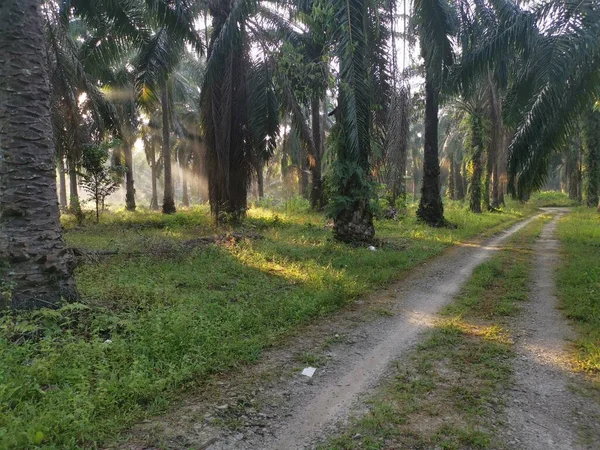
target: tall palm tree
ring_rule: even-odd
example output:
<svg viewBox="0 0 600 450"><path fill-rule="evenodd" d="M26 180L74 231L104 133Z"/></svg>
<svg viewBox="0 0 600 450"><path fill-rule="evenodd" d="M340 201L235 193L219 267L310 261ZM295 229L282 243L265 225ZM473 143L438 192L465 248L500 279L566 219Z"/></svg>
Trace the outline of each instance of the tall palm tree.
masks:
<svg viewBox="0 0 600 450"><path fill-rule="evenodd" d="M44 36L40 12L41 0L3 0L0 4L0 225L0 260L8 266L2 268L2 305L14 308L56 307L61 298L76 299L75 285L62 236L56 190L55 163L55 150L52 137L49 82L44 53Z"/></svg>
<svg viewBox="0 0 600 450"><path fill-rule="evenodd" d="M278 133L278 117L270 70L265 65L261 68L254 65L263 64L250 59L250 43L258 39L256 35L261 32L250 19L259 13L259 2L251 0L210 0L207 5L212 21L212 30L208 47L206 72L202 92L201 114L206 146L210 204L213 215L220 221L239 221L245 216L247 205L247 190L253 171L256 166L258 148L272 148Z"/></svg>
<svg viewBox="0 0 600 450"><path fill-rule="evenodd" d="M458 21L456 13L447 0L415 0L414 7L414 19L420 42L422 55L425 63L425 117L423 171L423 178L420 201L417 215L419 219L432 226L440 226L445 224L441 194L438 140L438 115L441 89L446 77L448 69L453 63L454 59L451 37L456 34Z"/></svg>
<svg viewBox="0 0 600 450"><path fill-rule="evenodd" d="M155 114L150 116L147 124L141 127L141 135L144 145L146 160L151 169L151 193L150 210L159 210L157 183L160 171L163 170L161 166L162 162L160 155L157 159L157 147L161 144L160 129L161 131L160 120L157 114Z"/></svg>

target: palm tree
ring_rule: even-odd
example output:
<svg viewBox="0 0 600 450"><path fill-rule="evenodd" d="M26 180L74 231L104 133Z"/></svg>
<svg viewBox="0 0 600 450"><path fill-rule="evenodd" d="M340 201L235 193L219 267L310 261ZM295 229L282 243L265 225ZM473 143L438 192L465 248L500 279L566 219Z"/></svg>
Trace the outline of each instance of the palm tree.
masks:
<svg viewBox="0 0 600 450"><path fill-rule="evenodd" d="M321 104L325 99L330 67L327 62L328 50L330 44L327 30L332 12L332 5L317 5L311 0L305 4L299 6L297 17L307 28L306 33L298 33L281 21L277 21L282 37L277 67L280 88L283 92L283 106L292 118L292 125L304 142L308 158L307 167L310 172L312 184L309 197L312 208L317 210L323 207L323 193L322 170L324 149L322 123L322 111ZM302 184L308 184L308 178L301 176Z"/></svg>
<svg viewBox="0 0 600 450"><path fill-rule="evenodd" d="M516 130L510 146L508 170L508 188L511 193L521 199L527 198L531 192L542 187L546 180L548 167L554 153L560 151L575 132L582 114L588 111L600 93L600 9L596 0L552 0L534 5L526 10L522 9L515 3L505 0L494 0L493 5L498 22L497 29L487 35L473 51L463 57L462 64L465 73L472 77L488 71L490 63L497 64L506 54L513 54L517 60L508 88L504 116L509 118L509 124Z"/></svg>
<svg viewBox="0 0 600 450"><path fill-rule="evenodd" d="M162 162L160 155L157 159L157 145L160 145L161 141L160 135L158 131L161 129L160 120L156 115L151 115L148 121L147 125L143 125L141 129L142 138L147 162L151 169L151 193L150 210L159 210L157 183L160 171L162 170L161 166Z"/></svg>
<svg viewBox="0 0 600 450"><path fill-rule="evenodd" d="M83 0L70 0L66 9L84 20L90 28L90 36L84 44L89 59L109 68L117 61L121 61L125 58L131 59L135 70L135 98L139 104L160 103L162 112L163 140L162 148L165 184L163 204L163 212L168 214L175 212L171 166L171 148L170 143L171 121L169 103L168 81L170 75L182 56L186 43L190 44L199 52L201 48L200 38L194 27L195 11L188 2L168 0L101 0L90 2ZM128 169L128 204L133 208L133 186L132 171ZM127 146L125 154L126 163L131 160L130 156L131 146ZM115 80L108 74L109 83ZM126 74L124 78L128 82Z"/></svg>
<svg viewBox="0 0 600 450"><path fill-rule="evenodd" d="M176 212L174 196L174 187L173 185L171 163L172 159L170 143L170 121L169 100L167 82L163 81L160 87L160 97L162 120L162 156L164 175L164 191L162 209L163 214L171 214Z"/></svg>
<svg viewBox="0 0 600 450"><path fill-rule="evenodd" d="M273 149L278 130L278 117L271 71L266 61L253 62L250 57L250 42L257 40L256 34L263 34L254 23L250 23L252 17L259 12L259 2L248 0L237 1L229 0L210 0L208 4L208 10L213 20L210 41L208 47L206 73L202 89L201 112L207 152L207 165L211 211L217 220L237 222L245 216L247 207L247 189L253 172L260 158L261 149Z"/></svg>
<svg viewBox="0 0 600 450"><path fill-rule="evenodd" d="M470 175L468 193L470 210L475 213L482 213L482 201L485 205L489 205L489 189L482 185L484 170L483 159L486 149L489 155L489 149L485 139L487 127L485 123L489 107L488 109L486 86L477 85L472 88L470 92L464 94L464 98L456 101L456 106L466 114L467 141L465 145L469 152ZM487 186L488 183L487 176L485 182Z"/></svg>
<svg viewBox="0 0 600 450"><path fill-rule="evenodd" d="M582 178L581 162L582 150L581 130L577 130L566 145L564 152L564 168L566 185L569 197L569 199L581 202L582 188L581 184Z"/></svg>
<svg viewBox="0 0 600 450"><path fill-rule="evenodd" d="M460 108L452 108L447 115L443 116L441 121L446 122L446 134L442 148L445 158L448 171L448 184L446 194L447 198L453 200L462 200L465 196L462 188L463 182L460 168L464 157L463 144L463 131L460 125L464 115Z"/></svg>
<svg viewBox="0 0 600 450"><path fill-rule="evenodd" d="M51 103L54 140L59 161L67 160L70 179L70 210L77 211L80 207L77 186L77 179L83 148L90 140L92 135L102 136L108 131L116 135L121 135L120 123L113 105L98 88L97 80L90 73L83 60L82 47L79 41L85 30L81 30L81 24L61 15L61 9L48 4L44 9L45 26L47 47L47 59L52 99ZM61 170L61 188L64 187L64 170ZM81 102L83 93L86 101Z"/></svg>
<svg viewBox="0 0 600 450"><path fill-rule="evenodd" d="M336 186L336 196L332 202L331 208L334 221L334 237L344 242L370 242L374 238L375 232L370 201L371 196L370 187L369 160L371 152L371 101L369 93L369 63L367 55L368 43L368 1L360 0L335 0L332 4L335 12L334 23L334 34L340 66L338 103L336 117L335 141L337 158L333 169Z"/></svg>
<svg viewBox="0 0 600 450"><path fill-rule="evenodd" d="M425 62L425 116L423 172L422 194L417 213L419 219L432 226L440 226L445 224L441 194L438 143L438 115L440 94L448 69L453 63L454 59L451 38L456 32L457 24L456 13L451 7L447 0L416 0L414 4L415 23L421 44L421 52Z"/></svg>
<svg viewBox="0 0 600 450"><path fill-rule="evenodd" d="M0 233L0 260L8 267L2 267L2 305L14 308L56 307L62 298L71 300L77 297L61 229L56 189L55 164L55 149L51 138L52 134L49 82L44 53L44 34L40 12L41 0L4 0L0 5L0 222L2 226Z"/></svg>
<svg viewBox="0 0 600 450"><path fill-rule="evenodd" d="M585 173L585 191L586 205L589 207L596 207L599 205L600 185L600 111L594 110L590 110L584 115L583 122L584 152Z"/></svg>

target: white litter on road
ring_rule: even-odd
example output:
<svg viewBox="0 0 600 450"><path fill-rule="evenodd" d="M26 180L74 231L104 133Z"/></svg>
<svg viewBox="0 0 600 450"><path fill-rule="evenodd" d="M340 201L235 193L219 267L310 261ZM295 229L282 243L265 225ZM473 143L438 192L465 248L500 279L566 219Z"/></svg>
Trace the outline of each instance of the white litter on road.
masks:
<svg viewBox="0 0 600 450"><path fill-rule="evenodd" d="M304 375L310 378L313 376L316 370L316 368L311 367L307 367L302 371L302 375Z"/></svg>

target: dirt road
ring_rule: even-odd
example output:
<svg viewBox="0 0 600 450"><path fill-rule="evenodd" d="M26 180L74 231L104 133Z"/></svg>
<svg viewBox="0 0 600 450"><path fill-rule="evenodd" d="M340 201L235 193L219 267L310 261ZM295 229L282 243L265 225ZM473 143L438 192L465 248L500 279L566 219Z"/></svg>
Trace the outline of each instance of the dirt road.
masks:
<svg viewBox="0 0 600 450"><path fill-rule="evenodd" d="M565 210L548 208L557 216L545 226L534 248L534 257L531 292L529 301L515 324L517 357L514 364L514 370L516 382L507 406L508 431L505 439L510 448L533 450L559 450L600 449L600 406L582 395L577 387L579 377L573 375L566 346L574 336L567 321L559 310L555 284L555 270L560 261L560 244L555 235L557 222Z"/></svg>
<svg viewBox="0 0 600 450"><path fill-rule="evenodd" d="M281 404L277 415L266 423L259 434L238 433L225 440L220 440L206 447L211 450L255 450L259 449L278 450L293 450L310 448L323 437L336 429L336 425L347 418L353 405L359 402L361 396L376 386L392 362L407 352L419 341L421 334L431 326L437 312L455 296L477 266L490 257L502 242L534 219L529 219L521 222L480 246L465 246L456 248L444 255L414 270L408 278L392 287L396 301L392 309L393 317L373 323L366 323L354 331L353 335L358 337L357 341L337 352L334 361L326 371L318 371L310 383L298 382L297 377L292 378L286 391L287 402Z"/></svg>

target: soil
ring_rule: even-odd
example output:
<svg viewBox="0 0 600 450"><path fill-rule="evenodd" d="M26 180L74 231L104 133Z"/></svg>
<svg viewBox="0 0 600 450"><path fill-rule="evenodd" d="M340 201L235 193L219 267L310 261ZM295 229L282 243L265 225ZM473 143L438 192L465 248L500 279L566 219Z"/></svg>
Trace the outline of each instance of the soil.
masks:
<svg viewBox="0 0 600 450"><path fill-rule="evenodd" d="M568 322L557 308L559 304L555 291L554 273L560 261L560 243L555 237L557 222L566 210L558 208L548 208L547 211L557 214L544 228L534 248L534 261L530 299L519 318L514 324L517 356L514 361L515 384L508 399L506 411L508 428L504 439L511 449L548 450L600 449L600 404L589 397L598 394L589 389L583 375L574 373L569 360L569 353L566 347L575 336Z"/></svg>
<svg viewBox="0 0 600 450"><path fill-rule="evenodd" d="M125 437L125 441L119 448L137 450L145 449L250 450L266 449L289 450L313 448L316 443L343 426L351 411L364 410L361 400L371 392L388 372L393 361L406 354L419 342L422 334L431 327L438 311L452 300L477 266L489 258L502 242L534 219L530 217L482 244L476 242L451 249L441 256L414 269L401 281L356 302L353 306L300 329L283 343L265 354L257 364L241 368L236 373L217 377L199 387L200 393L173 406L170 413L138 425ZM300 373L307 365L318 368L311 379Z"/></svg>

